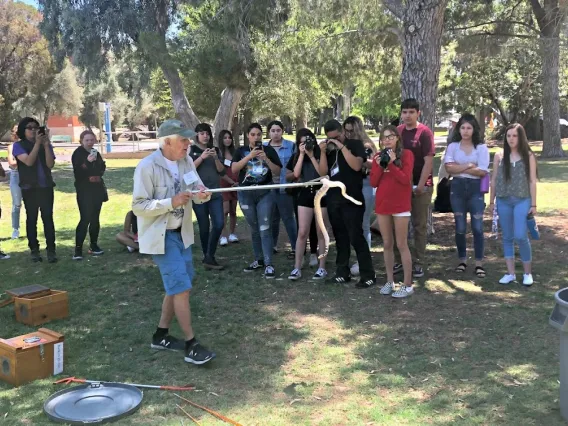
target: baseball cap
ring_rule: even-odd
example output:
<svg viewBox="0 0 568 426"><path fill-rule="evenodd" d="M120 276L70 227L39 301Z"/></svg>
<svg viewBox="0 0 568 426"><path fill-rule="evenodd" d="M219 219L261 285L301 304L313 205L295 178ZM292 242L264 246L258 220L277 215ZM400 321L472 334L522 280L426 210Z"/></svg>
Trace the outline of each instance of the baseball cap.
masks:
<svg viewBox="0 0 568 426"><path fill-rule="evenodd" d="M159 126L157 135L159 139L160 138L169 136L178 135L187 138L193 138L196 134L193 130L187 127L182 121L174 119L170 119L165 121Z"/></svg>

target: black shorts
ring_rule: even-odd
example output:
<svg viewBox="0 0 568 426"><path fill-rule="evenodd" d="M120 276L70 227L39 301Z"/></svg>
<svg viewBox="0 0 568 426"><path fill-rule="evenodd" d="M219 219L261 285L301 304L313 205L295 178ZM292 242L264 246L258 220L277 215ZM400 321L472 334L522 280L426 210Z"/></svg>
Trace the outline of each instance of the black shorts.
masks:
<svg viewBox="0 0 568 426"><path fill-rule="evenodd" d="M297 196L297 202L299 207L300 206L314 209L314 198L316 193L320 187L318 186L312 186L306 187L301 188ZM321 201L321 208L327 208L326 200L326 196L324 196Z"/></svg>

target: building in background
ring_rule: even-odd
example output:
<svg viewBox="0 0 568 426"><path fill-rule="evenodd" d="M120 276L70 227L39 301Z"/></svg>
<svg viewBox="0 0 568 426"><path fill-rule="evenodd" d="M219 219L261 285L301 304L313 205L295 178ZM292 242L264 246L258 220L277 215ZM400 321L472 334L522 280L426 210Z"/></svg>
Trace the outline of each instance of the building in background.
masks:
<svg viewBox="0 0 568 426"><path fill-rule="evenodd" d="M86 130L86 126L79 120L78 116L66 117L55 115L48 117L47 126L50 130L51 140L55 142L79 142L79 137L82 131Z"/></svg>

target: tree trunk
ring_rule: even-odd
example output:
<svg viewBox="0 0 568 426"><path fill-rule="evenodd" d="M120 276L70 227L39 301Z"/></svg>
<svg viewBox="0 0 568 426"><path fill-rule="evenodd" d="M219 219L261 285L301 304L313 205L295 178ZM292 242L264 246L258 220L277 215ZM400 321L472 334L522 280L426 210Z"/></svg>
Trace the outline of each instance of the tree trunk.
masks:
<svg viewBox="0 0 568 426"><path fill-rule="evenodd" d="M476 117L480 126L480 134L482 139L485 139L485 117L486 109L485 107L481 107L477 110L476 115Z"/></svg>
<svg viewBox="0 0 568 426"><path fill-rule="evenodd" d="M289 135L293 133L293 129L292 120L290 116L288 115L284 115L281 117L281 121L284 126L284 133L289 134Z"/></svg>
<svg viewBox="0 0 568 426"><path fill-rule="evenodd" d="M243 113L242 121L242 125L240 126L243 137L243 144L246 145L247 141L247 137L246 132L248 127L252 122L253 118L253 114L251 109L250 108L246 108ZM237 139L236 136L235 139ZM240 145L240 140L239 143Z"/></svg>
<svg viewBox="0 0 568 426"><path fill-rule="evenodd" d="M419 101L421 112L421 122L434 130L437 95L440 69L441 45L445 10L448 0L408 0L402 12L403 27L402 32L403 64L401 76L401 85L402 99L414 98Z"/></svg>
<svg viewBox="0 0 568 426"><path fill-rule="evenodd" d="M214 143L217 147L217 136L224 129L229 129L232 123L234 115L235 115L239 104L243 95L243 89L227 87L222 91L220 104L216 113L214 124Z"/></svg>
<svg viewBox="0 0 568 426"><path fill-rule="evenodd" d="M565 155L562 148L560 130L559 79L559 59L560 53L558 37L551 38L542 36L541 41L542 73L542 83L543 87L542 94L543 118L543 145L542 156L547 158L558 157L562 157Z"/></svg>

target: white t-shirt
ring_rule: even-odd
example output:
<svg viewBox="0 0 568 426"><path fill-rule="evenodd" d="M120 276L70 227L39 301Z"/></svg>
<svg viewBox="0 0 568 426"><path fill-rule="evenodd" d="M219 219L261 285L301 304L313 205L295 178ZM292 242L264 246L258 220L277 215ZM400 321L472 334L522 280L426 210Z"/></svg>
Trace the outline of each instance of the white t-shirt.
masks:
<svg viewBox="0 0 568 426"><path fill-rule="evenodd" d="M184 212L183 206L180 206L171 211L168 217L167 229L176 229L181 228L183 220ZM164 159L174 179L174 188L176 196L181 190L181 182L179 174L179 169L177 161L173 161L169 160L164 157Z"/></svg>
<svg viewBox="0 0 568 426"><path fill-rule="evenodd" d="M490 155L487 146L484 144L478 144L476 148L472 147L472 151L468 154L462 150L460 142L452 142L447 148L445 154L444 164L449 163L463 164L470 163L474 163L480 170L489 171ZM456 177L460 177L472 179L482 179L478 176L474 176L465 172L453 176Z"/></svg>

